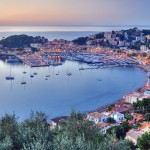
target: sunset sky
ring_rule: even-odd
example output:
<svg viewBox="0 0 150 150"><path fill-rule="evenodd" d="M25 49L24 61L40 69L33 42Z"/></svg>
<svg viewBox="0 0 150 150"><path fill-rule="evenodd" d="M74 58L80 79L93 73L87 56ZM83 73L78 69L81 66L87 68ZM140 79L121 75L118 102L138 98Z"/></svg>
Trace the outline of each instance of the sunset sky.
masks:
<svg viewBox="0 0 150 150"><path fill-rule="evenodd" d="M150 25L149 12L150 0L0 0L0 26L7 25Z"/></svg>

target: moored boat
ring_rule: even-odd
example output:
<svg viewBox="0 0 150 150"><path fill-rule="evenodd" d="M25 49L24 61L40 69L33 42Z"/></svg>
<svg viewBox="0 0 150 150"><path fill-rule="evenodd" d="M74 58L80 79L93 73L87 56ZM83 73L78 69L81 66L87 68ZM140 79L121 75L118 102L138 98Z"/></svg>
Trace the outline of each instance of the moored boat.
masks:
<svg viewBox="0 0 150 150"><path fill-rule="evenodd" d="M25 82L27 81L22 81L21 83L22 85L27 83Z"/></svg>
<svg viewBox="0 0 150 150"><path fill-rule="evenodd" d="M13 80L16 79L12 76L6 76L6 80Z"/></svg>
<svg viewBox="0 0 150 150"><path fill-rule="evenodd" d="M73 74L71 73L67 73L68 76L71 76Z"/></svg>

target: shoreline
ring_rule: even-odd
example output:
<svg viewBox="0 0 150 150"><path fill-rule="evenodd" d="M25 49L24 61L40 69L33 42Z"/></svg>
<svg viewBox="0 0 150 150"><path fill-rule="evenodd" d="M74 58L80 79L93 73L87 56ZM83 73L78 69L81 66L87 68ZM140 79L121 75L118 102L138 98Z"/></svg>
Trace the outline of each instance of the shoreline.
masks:
<svg viewBox="0 0 150 150"><path fill-rule="evenodd" d="M123 99L124 95L120 100L117 100L111 103L112 104L107 104L104 106L102 106L94 110L88 111L86 111L88 112L84 114L86 114L92 112L96 112L94 111L100 112L107 111L108 107L112 105L114 105L118 102L125 101ZM134 66L132 67L138 68L146 73L147 78L147 82L144 84L145 85L141 87L134 91L134 92L138 91L142 91L140 90L145 87L148 81L149 76L148 75L149 70L145 68L146 67L139 65Z"/></svg>
<svg viewBox="0 0 150 150"><path fill-rule="evenodd" d="M107 111L109 106L114 105L119 102L124 102L124 101L123 97L127 94L123 95L121 99L117 100L116 100L113 102L102 106L92 110L81 112L82 114L87 115L88 113L97 112L101 113L105 111ZM145 86L146 88L146 85L148 81L148 77L149 77L147 73L150 72L150 71L143 66L139 65L134 66L136 65L132 66L132 67L137 68L144 72L146 74L147 78L147 82L141 87L140 87L132 92L132 93L137 91L140 92L141 92L141 91ZM62 116L56 116L58 117L54 117L57 118ZM69 116L67 115L66 115L64 116ZM51 119L53 119L52 117Z"/></svg>

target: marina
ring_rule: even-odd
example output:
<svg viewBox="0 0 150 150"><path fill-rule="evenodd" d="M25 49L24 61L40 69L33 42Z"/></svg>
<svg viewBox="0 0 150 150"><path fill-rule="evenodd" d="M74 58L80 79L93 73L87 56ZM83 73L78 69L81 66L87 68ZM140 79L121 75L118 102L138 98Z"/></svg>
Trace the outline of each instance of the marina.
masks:
<svg viewBox="0 0 150 150"><path fill-rule="evenodd" d="M132 66L139 65L139 62L123 55L115 54L113 55L109 54L100 54L82 53L59 53L56 55L55 53L47 52L38 52L31 55L21 55L21 56L13 54L14 55L10 54L11 57L11 55L16 58L13 58L9 57L9 59L6 59L6 62L11 63L19 63L20 61L27 65L31 67L38 67L55 66L59 66L63 64L62 60L77 61L84 63L88 63L91 67L96 66L96 69L110 68L115 67L127 67ZM91 69L93 68L86 68L80 67L79 70ZM56 59L52 59L52 57L54 58ZM3 55L5 55L4 52ZM7 53L6 56L8 55Z"/></svg>

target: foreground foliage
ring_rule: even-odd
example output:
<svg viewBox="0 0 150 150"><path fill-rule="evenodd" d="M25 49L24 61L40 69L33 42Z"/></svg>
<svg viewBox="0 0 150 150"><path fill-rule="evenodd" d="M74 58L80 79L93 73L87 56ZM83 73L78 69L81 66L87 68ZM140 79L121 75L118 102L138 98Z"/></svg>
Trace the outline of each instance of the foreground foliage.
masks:
<svg viewBox="0 0 150 150"><path fill-rule="evenodd" d="M9 115L7 114L0 119L0 150L121 150L119 149L126 150L131 150L133 145L129 142L121 139L117 141L115 136L109 136L105 137L101 134L100 134L99 130L93 123L86 120L85 120L83 115L81 114L77 114L76 112L72 112L68 120L66 121L62 121L59 126L54 129L55 130L50 130L49 126L47 124L47 116L43 113L39 112L35 113L32 112L29 118L22 122L18 122L18 121L17 117L13 114L14 115Z"/></svg>
<svg viewBox="0 0 150 150"><path fill-rule="evenodd" d="M147 132L142 135L142 136L137 139L137 143L138 147L142 150L149 150L150 148L150 132Z"/></svg>

